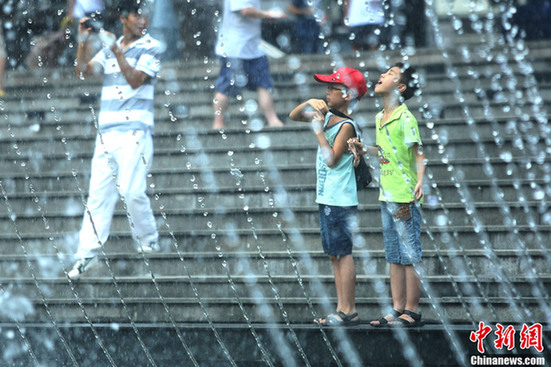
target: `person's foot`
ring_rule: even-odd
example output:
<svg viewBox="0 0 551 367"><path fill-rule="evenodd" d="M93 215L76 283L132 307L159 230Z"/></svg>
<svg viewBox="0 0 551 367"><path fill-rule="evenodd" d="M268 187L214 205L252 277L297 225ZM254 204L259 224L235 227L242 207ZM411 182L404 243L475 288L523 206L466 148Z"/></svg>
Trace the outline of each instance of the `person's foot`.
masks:
<svg viewBox="0 0 551 367"><path fill-rule="evenodd" d="M268 123L270 127L280 127L284 126L283 122L281 120L278 119L273 121L269 121L269 123Z"/></svg>
<svg viewBox="0 0 551 367"><path fill-rule="evenodd" d="M390 312L390 313L379 319L370 321L370 325L374 327L385 327L389 325L389 323L394 321L402 315L402 312L400 312L394 309Z"/></svg>
<svg viewBox="0 0 551 367"><path fill-rule="evenodd" d="M77 280L87 271L94 267L98 264L97 257L91 257L89 258L84 258L80 259L75 263L73 267L68 273L68 277L72 280Z"/></svg>
<svg viewBox="0 0 551 367"><path fill-rule="evenodd" d="M360 320L357 312L349 313L351 314L346 314L340 311L335 314L328 315L325 319L325 322L320 323L325 326L355 326L359 324Z"/></svg>
<svg viewBox="0 0 551 367"><path fill-rule="evenodd" d="M421 320L422 317L420 313L416 313L409 310L404 310L403 314L397 318L393 321L389 322L389 326L394 327L415 327L422 326L425 324Z"/></svg>
<svg viewBox="0 0 551 367"><path fill-rule="evenodd" d="M158 252L160 251L160 247L158 243L156 242L151 242L148 244L138 244L137 249L138 252L143 253L151 253Z"/></svg>

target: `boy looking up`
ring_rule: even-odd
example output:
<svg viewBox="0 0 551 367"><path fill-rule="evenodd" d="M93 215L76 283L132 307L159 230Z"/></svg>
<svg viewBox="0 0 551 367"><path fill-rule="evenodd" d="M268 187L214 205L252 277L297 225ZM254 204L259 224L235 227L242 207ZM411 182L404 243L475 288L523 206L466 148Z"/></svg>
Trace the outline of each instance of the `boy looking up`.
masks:
<svg viewBox="0 0 551 367"><path fill-rule="evenodd" d="M350 326L359 324L359 317L356 311L355 298L356 273L352 254L353 238L358 226L356 217L358 201L353 159L353 155L348 152L347 140L359 136L358 128L350 115L356 102L367 92L366 80L359 71L345 66L331 75L314 74L314 80L327 84L326 101L319 99L310 99L296 107L290 114L290 118L296 121L311 122L318 144L316 172L317 176L317 194L316 201L319 205L321 236L324 252L328 254L333 266L337 297L336 313L314 320L327 326Z"/></svg>
<svg viewBox="0 0 551 367"><path fill-rule="evenodd" d="M414 265L420 263L422 255L420 239L421 216L417 205L422 203L423 195L423 178L425 170L425 155L423 151L417 121L403 102L413 96L418 86L417 74L413 68L406 68L403 63L398 63L381 75L374 89L375 93L383 98L384 108L376 117L376 147L364 147L355 139L350 140L350 148L354 155L368 153L373 155L378 154L380 165L380 199L384 238L385 256L390 265L390 281L393 304L393 310L385 316L369 323L375 327L394 325L411 327L421 325L421 316L418 312L421 288L420 280Z"/></svg>

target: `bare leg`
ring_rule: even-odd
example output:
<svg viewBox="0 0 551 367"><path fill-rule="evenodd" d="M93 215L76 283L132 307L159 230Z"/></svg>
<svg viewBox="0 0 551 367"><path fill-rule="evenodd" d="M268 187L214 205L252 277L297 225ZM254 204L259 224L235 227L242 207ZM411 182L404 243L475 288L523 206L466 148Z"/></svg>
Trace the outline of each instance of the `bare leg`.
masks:
<svg viewBox="0 0 551 367"><path fill-rule="evenodd" d="M3 91L3 79L6 61L6 58L0 58L0 91L4 92Z"/></svg>
<svg viewBox="0 0 551 367"><path fill-rule="evenodd" d="M259 104L267 120L269 126L283 126L283 124L280 120L275 112L274 104L273 99L271 92L263 88L258 88L257 91L258 96Z"/></svg>
<svg viewBox="0 0 551 367"><path fill-rule="evenodd" d="M343 296L342 292L342 288L341 283L342 285L341 273L339 269L339 261L336 256L329 256L330 259L332 263L334 272L334 278L336 290L337 298L337 303L336 310L340 310L341 304L340 304Z"/></svg>
<svg viewBox="0 0 551 367"><path fill-rule="evenodd" d="M403 313L406 303L406 271L404 266L399 264L390 264L390 281L391 291L393 303L393 308L398 311Z"/></svg>
<svg viewBox="0 0 551 367"><path fill-rule="evenodd" d="M341 311L348 315L356 312L355 299L356 272L353 257L352 255L344 255L337 259L337 257L331 257L333 264L335 275L335 281L337 289L337 296L338 300L337 307L337 311Z"/></svg>
<svg viewBox="0 0 551 367"><path fill-rule="evenodd" d="M419 277L414 267L415 266L405 266L391 263L391 284L394 308L400 311L407 310L417 313L420 299L421 285ZM411 316L404 314L398 318L406 320L412 323L416 321ZM394 283L393 280L393 265L394 265ZM403 308L397 308L397 306L403 306Z"/></svg>
<svg viewBox="0 0 551 367"><path fill-rule="evenodd" d="M228 96L225 95L219 92L216 92L213 102L214 118L213 129L220 129L224 128L224 115L227 110L228 106Z"/></svg>
<svg viewBox="0 0 551 367"><path fill-rule="evenodd" d="M414 267L412 266L406 266L405 269L406 293L406 302L405 309L413 312L418 314L418 309L420 298L421 289L421 285L419 277ZM401 316L412 323L414 321L410 316L406 315Z"/></svg>
<svg viewBox="0 0 551 367"><path fill-rule="evenodd" d="M407 296L407 288L406 277L407 267L399 264L390 264L390 281L391 291L393 303L393 309L401 313L403 312L406 306ZM391 324L396 318L393 314L388 314L383 317ZM374 326L378 326L382 323L378 320L374 320L369 323Z"/></svg>

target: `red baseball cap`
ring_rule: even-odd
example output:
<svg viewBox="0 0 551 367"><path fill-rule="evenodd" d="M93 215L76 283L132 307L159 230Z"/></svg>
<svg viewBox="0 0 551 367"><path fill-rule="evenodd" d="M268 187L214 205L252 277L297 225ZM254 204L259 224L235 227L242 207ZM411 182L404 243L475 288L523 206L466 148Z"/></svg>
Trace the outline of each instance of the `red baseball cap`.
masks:
<svg viewBox="0 0 551 367"><path fill-rule="evenodd" d="M343 84L350 89L354 91L357 95L359 101L363 95L367 93L367 86L366 81L364 77L361 72L355 69L348 67L341 67L334 73L330 75L314 74L314 79L319 82L326 83L336 83Z"/></svg>

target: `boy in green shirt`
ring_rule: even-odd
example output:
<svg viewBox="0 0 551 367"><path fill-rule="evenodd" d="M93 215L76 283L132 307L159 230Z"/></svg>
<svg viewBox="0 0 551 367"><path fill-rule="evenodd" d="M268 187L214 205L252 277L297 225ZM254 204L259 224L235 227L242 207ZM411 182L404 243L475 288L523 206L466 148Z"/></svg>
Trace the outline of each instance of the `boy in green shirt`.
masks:
<svg viewBox="0 0 551 367"><path fill-rule="evenodd" d="M403 63L398 63L381 75L375 87L375 93L384 98L384 108L376 117L376 147L368 146L364 148L357 139L350 139L349 147L356 157L367 152L373 155L378 154L380 165L380 199L386 261L390 263L390 281L393 304L393 309L388 315L370 322L371 326L377 327L395 325L410 327L421 325L421 316L418 311L421 290L421 286L415 265L421 262L422 255L420 239L421 217L417 206L423 201L423 178L425 170L425 155L423 151L417 121L403 102L413 96L418 86L417 76L413 68L405 68Z"/></svg>

